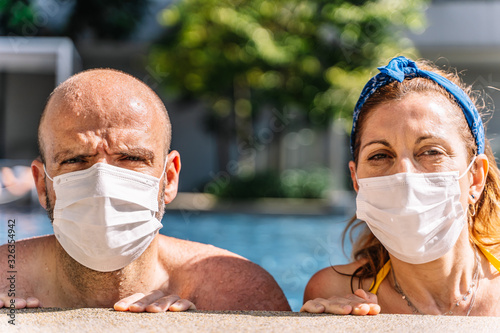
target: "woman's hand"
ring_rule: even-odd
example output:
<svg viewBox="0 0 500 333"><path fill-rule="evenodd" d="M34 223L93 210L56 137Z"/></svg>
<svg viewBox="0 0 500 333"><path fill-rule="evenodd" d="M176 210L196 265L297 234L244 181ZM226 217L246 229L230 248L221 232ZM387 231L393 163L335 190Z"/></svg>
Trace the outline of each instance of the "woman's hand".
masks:
<svg viewBox="0 0 500 333"><path fill-rule="evenodd" d="M182 299L176 295L165 295L161 290L155 290L146 295L142 293L137 293L120 300L113 306L116 311L146 312L150 312L183 311L192 309L195 310L196 308L194 304L188 300Z"/></svg>
<svg viewBox="0 0 500 333"><path fill-rule="evenodd" d="M328 299L318 298L307 301L301 308L300 312L319 313L328 313L342 315L375 315L380 313L380 307L378 304L378 300L376 295L358 288L355 292L344 297L339 297L335 296Z"/></svg>

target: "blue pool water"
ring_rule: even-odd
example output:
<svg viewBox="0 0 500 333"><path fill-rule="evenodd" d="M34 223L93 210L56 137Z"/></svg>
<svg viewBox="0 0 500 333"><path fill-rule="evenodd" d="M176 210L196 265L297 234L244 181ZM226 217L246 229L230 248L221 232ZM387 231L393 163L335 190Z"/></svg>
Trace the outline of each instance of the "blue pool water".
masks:
<svg viewBox="0 0 500 333"><path fill-rule="evenodd" d="M175 237L214 245L239 254L258 264L272 274L285 293L293 310L298 311L302 304L303 291L308 280L318 270L329 265L347 263L348 260L341 248L341 234L346 224L347 217L330 215L326 216L274 216L239 214L225 214L167 211L162 222L164 226L160 233ZM28 212L17 209L1 209L0 218L4 227L0 229L0 244L7 242L7 219L16 219L16 239L54 233L44 211L35 209ZM345 248L346 253L350 253L350 246L348 243Z"/></svg>

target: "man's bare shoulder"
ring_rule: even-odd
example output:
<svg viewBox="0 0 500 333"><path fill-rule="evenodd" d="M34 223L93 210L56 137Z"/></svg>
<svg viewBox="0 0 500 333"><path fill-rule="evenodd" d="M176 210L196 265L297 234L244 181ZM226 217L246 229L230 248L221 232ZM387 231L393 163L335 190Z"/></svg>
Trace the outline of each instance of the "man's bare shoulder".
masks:
<svg viewBox="0 0 500 333"><path fill-rule="evenodd" d="M352 275L365 261L356 261L351 263L343 265L330 266L323 269L314 274L309 281L305 289L304 296L304 302L312 299L321 298L327 299L333 296L339 296L341 297L352 293L351 286ZM358 289L358 279L355 278L352 282L352 285L354 290ZM363 280L363 286L371 284L371 280Z"/></svg>
<svg viewBox="0 0 500 333"><path fill-rule="evenodd" d="M47 235L45 236L40 236L19 240L14 243L1 245L0 248L0 253L6 256L9 254L14 254L16 257L16 264L23 264L31 261L35 262L39 262L40 256L46 255L49 251L53 251L53 248L55 239L54 235Z"/></svg>
<svg viewBox="0 0 500 333"><path fill-rule="evenodd" d="M216 247L212 245L186 240L176 238L162 235L160 235L160 239L159 246L162 256L169 257L169 261L182 261L182 264L193 261L203 260L204 258L216 256L225 256L243 259L243 257L224 249Z"/></svg>
<svg viewBox="0 0 500 333"><path fill-rule="evenodd" d="M20 292L24 291L29 293L33 292L33 289L41 287L39 282L46 280L47 274L51 274L55 239L53 235L47 235L20 240L13 243L0 246L0 255L4 260L6 267L2 267L0 271L0 280L4 282L4 277L12 274L8 272L15 272L16 278L16 286ZM4 283L0 283L0 288L4 288ZM22 297L21 292L18 296Z"/></svg>
<svg viewBox="0 0 500 333"><path fill-rule="evenodd" d="M235 253L210 245L184 240L166 237L160 240L164 251L170 251L169 257L177 263L178 270L174 275L178 281L183 281L182 293L194 301L198 309L225 310L267 310L286 311L291 309L281 289L271 275L260 266ZM171 255L176 256L174 260Z"/></svg>

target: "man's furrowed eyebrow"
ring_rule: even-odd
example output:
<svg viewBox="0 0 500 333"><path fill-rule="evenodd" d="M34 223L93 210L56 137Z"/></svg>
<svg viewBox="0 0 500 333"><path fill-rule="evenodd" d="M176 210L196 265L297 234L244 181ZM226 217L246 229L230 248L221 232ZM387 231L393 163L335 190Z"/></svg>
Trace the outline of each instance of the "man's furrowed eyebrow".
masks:
<svg viewBox="0 0 500 333"><path fill-rule="evenodd" d="M81 158L94 156L95 155L87 154L78 154L76 153L72 150L66 150L56 153L54 156L53 162L55 163L59 163L65 160L73 158Z"/></svg>
<svg viewBox="0 0 500 333"><path fill-rule="evenodd" d="M125 156L137 156L153 161L155 156L154 152L148 149L144 148L131 148L124 151L120 151L116 153Z"/></svg>
<svg viewBox="0 0 500 333"><path fill-rule="evenodd" d="M376 144L380 144L385 146L389 148L392 146L385 140L372 140L361 147L361 150L365 148L370 145Z"/></svg>

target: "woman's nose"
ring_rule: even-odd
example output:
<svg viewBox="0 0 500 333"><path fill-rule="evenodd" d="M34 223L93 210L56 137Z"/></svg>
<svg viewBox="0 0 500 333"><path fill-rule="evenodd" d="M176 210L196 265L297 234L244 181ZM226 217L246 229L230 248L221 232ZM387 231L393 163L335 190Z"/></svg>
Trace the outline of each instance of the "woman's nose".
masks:
<svg viewBox="0 0 500 333"><path fill-rule="evenodd" d="M413 162L408 158L402 158L398 160L396 164L396 168L395 173L414 173L418 172L418 171Z"/></svg>

